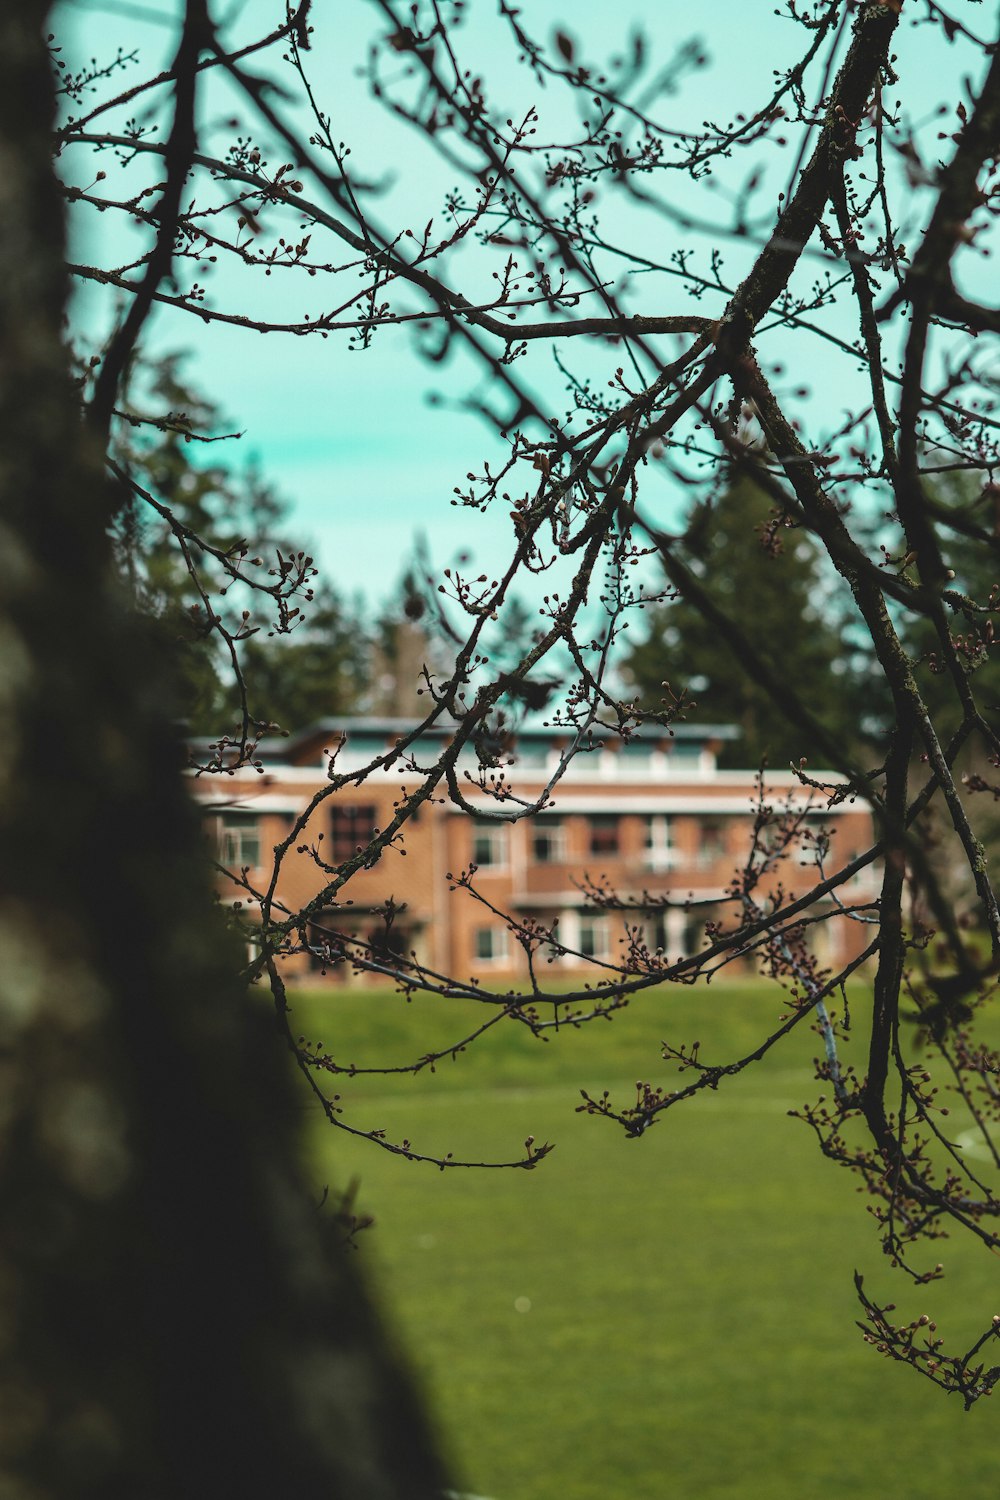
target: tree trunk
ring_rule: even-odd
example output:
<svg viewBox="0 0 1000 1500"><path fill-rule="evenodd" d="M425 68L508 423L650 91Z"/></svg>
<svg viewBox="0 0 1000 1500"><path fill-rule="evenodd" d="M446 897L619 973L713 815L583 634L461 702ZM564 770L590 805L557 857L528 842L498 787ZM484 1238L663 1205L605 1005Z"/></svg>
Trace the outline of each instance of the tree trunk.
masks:
<svg viewBox="0 0 1000 1500"><path fill-rule="evenodd" d="M43 35L48 5L28 0L0 9L0 707L0 1037L3 1049L0 1227L0 1347L3 1351L0 1493L6 1500L79 1497L396 1497L438 1494L444 1481L419 1408L376 1323L345 1248L324 1224L296 1177L291 1084L276 1035L233 978L237 959L213 909L209 879L169 717L170 666L115 590L105 527L114 500L81 421L60 335L66 292L61 201L49 162L53 93Z"/></svg>

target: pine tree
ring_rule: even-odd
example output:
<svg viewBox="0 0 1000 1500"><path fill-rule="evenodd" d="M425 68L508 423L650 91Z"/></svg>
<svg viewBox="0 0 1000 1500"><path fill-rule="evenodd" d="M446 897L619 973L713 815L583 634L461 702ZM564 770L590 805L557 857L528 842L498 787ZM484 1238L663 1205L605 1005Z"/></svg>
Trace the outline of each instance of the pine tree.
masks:
<svg viewBox="0 0 1000 1500"><path fill-rule="evenodd" d="M137 361L130 375L130 401L115 427L112 457L178 523L222 551L247 543L249 551L273 563L277 549L287 557L296 547L284 534L290 504L252 463L235 464L228 444L215 442L227 426L219 410L183 375L184 356L174 353L149 364ZM293 731L321 717L357 711L367 685L371 645L359 607L349 606L329 583L297 615L290 630L278 631L259 594L242 593L203 550L189 546L188 554L211 598L211 605L241 637L239 656L254 715ZM116 560L136 605L151 622L177 663L181 714L196 734L230 729L241 709L230 658L206 623L207 612L170 520L150 502L125 489L111 528ZM242 608L250 609L250 620L241 626ZM154 420L143 416L145 408L159 414Z"/></svg>
<svg viewBox="0 0 1000 1500"><path fill-rule="evenodd" d="M864 684L851 657L848 631L827 613L827 591L817 549L805 531L788 527L763 493L746 478L736 479L715 498L695 505L678 552L696 579L712 578L714 596L764 663L788 681L805 706L834 729L842 744L856 744ZM817 763L824 759L823 748L807 731L786 721L714 624L707 622L691 599L680 596L651 608L647 638L630 649L625 668L645 708L655 708L668 689L690 695L690 721L735 724L742 736L722 753L730 765L753 765L765 760L776 769L805 757Z"/></svg>

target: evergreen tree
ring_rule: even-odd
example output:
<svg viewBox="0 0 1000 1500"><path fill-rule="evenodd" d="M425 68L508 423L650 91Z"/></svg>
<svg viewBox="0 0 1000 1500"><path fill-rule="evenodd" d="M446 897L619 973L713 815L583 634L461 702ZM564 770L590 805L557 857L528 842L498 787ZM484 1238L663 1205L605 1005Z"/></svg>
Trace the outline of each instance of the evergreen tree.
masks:
<svg viewBox="0 0 1000 1500"><path fill-rule="evenodd" d="M949 632L957 659L971 675L971 685L984 716L995 724L1000 718L1000 657L987 607L992 596L1000 591L1000 485L979 482L967 473L942 472L925 481L928 507L941 525L944 561L954 576L947 583L948 593L964 595L967 605L951 622ZM958 728L961 716L941 639L933 622L924 615L899 610L895 622L923 697L931 711L945 744ZM980 736L968 737L956 757L956 770L963 788L963 803L992 870L1000 863L1000 802L994 792L999 780L996 763ZM961 866L946 836L947 825L937 808L923 813L919 826L930 862L941 885L963 918L976 912L963 887ZM947 456L933 451L925 456L929 467Z"/></svg>
<svg viewBox="0 0 1000 1500"><path fill-rule="evenodd" d="M948 593L965 595L967 605L950 628L950 635L962 665L974 672L976 693L985 710L1000 712L1000 662L985 609L994 593L1000 594L1000 486L989 482L984 485L967 475L944 472L925 482L929 507L942 528L944 560L953 576L947 583ZM935 715L940 717L945 735L957 729L960 716L948 674L945 653L934 625L927 616L900 611L897 627L925 699Z"/></svg>
<svg viewBox="0 0 1000 1500"><path fill-rule="evenodd" d="M182 355L172 354L149 365L137 364L131 375L129 404L117 423L113 459L178 523L223 552L246 543L250 554L273 559L277 549L287 556L297 549L284 533L289 504L251 463L238 467L227 461L230 448L197 441L217 434L224 425L219 410L184 378ZM242 609L251 611L238 651L254 715L293 730L323 716L353 712L359 705L367 683L370 645L358 608L349 607L329 584L320 589L287 631L276 630L259 594L243 593L204 550L187 548L211 602L235 633L241 630ZM115 556L137 607L148 617L177 660L182 713L196 733L229 729L239 711L239 695L232 667L214 633L206 629L206 608L171 521L153 504L123 490L123 502L111 525Z"/></svg>
<svg viewBox="0 0 1000 1500"><path fill-rule="evenodd" d="M273 636L263 629L244 643L241 652L243 672L259 709L286 729L295 730L322 718L356 712L367 700L372 648L359 605L351 607L328 585L323 585L305 611L302 623L289 635ZM235 684L230 682L221 699L231 717L238 710Z"/></svg>
<svg viewBox="0 0 1000 1500"><path fill-rule="evenodd" d="M786 526L767 498L748 478L737 478L715 498L696 504L677 552L696 579L711 578L714 595L765 664L789 684L808 710L831 726L842 745L857 744L862 713L875 707L864 700L864 678L851 654L849 631L827 614L825 585L817 548L806 533ZM742 737L724 749L723 764L753 765L765 758L776 769L804 757L817 764L826 760L822 745L804 729L787 721L776 709L770 695L735 654L715 624L706 620L692 600L682 595L651 608L648 635L627 654L625 669L644 708L653 710L664 696L664 682L674 694L686 690L692 703L686 717L691 721L736 724Z"/></svg>

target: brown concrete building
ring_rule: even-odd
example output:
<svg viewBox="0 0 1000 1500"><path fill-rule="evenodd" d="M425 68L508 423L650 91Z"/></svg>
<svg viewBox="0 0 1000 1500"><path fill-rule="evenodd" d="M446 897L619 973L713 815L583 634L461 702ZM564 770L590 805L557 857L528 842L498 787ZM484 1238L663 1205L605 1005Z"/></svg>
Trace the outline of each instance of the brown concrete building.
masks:
<svg viewBox="0 0 1000 1500"><path fill-rule="evenodd" d="M757 796L754 772L718 770L716 750L737 732L725 726L678 725L672 737L646 729L624 745L577 753L553 790L551 808L514 824L497 818L512 806L495 803L469 780L463 787L476 816L434 799L407 822L402 849L388 849L374 867L360 869L340 894L341 906L313 912L305 948L285 960L290 979L325 973L350 979L350 965L338 959L335 934L349 932L392 950L410 953L441 975L517 980L526 974L523 946L505 921L448 880L475 864L475 888L500 912L553 929L564 952L546 972L574 973L619 959L626 947L626 923L641 926L648 946L678 958L702 946L705 923L750 851ZM263 742L259 770L194 785L212 822L223 862L261 888L268 878L275 848L328 783L331 752L337 751L336 773L360 771L414 727L407 721L369 718L325 720L288 739ZM297 911L316 899L326 882L317 858L337 866L389 823L401 789L413 789L423 778L397 768L380 770L318 802L282 865L276 896L286 911ZM829 810L788 772L767 775L767 803L807 809L806 824L831 831L830 870L872 844L872 823L866 806L846 801ZM504 757L510 782L519 796L534 797L546 786L569 742L565 730L525 727ZM811 941L821 962L838 965L862 950L872 929L842 916L811 929ZM808 890L818 879L816 866L799 850L762 882L757 898L780 882L792 895ZM635 907L629 914L601 909L587 894L588 882L601 882ZM840 893L851 905L875 898L877 876L869 866ZM442 731L424 735L414 751L419 766L432 765L446 740ZM399 909L387 934L383 909L389 896ZM465 769L476 778L480 762L470 749ZM733 925L737 911L719 905L716 913ZM678 905L655 909L664 896Z"/></svg>

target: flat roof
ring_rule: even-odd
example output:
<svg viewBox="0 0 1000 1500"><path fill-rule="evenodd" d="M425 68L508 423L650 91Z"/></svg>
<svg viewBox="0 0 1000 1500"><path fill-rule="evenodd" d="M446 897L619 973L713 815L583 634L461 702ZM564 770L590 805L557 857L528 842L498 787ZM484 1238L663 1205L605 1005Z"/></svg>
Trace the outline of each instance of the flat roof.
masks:
<svg viewBox="0 0 1000 1500"><path fill-rule="evenodd" d="M419 719L361 715L324 717L283 738L271 737L261 741L261 749L273 754L280 746L287 754L310 739L325 734L352 734L386 737L404 737L420 729L424 721ZM668 726L652 723L643 723L630 730L629 740L659 740L672 738L686 741L734 740L740 737L740 730L732 724L709 724L683 722ZM564 738L574 733L573 727L533 719L511 728L509 732L515 740L551 740ZM421 734L435 738L449 738L460 726L454 722L438 720L422 729ZM596 726L593 731L594 740L615 738L613 732Z"/></svg>

